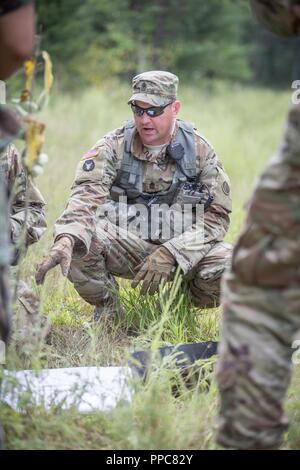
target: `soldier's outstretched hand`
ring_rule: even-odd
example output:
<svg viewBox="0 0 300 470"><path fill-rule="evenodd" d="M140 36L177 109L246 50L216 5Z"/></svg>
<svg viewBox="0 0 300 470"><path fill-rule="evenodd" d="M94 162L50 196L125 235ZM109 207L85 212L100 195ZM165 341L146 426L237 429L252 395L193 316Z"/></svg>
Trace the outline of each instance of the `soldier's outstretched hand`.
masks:
<svg viewBox="0 0 300 470"><path fill-rule="evenodd" d="M159 290L159 285L164 281L166 282L170 280L175 269L176 260L166 247L159 247L157 250L146 258L142 264L137 267L138 271L131 285L134 289L143 280L143 284L141 290L141 294L153 294Z"/></svg>
<svg viewBox="0 0 300 470"><path fill-rule="evenodd" d="M49 253L38 266L35 278L38 285L39 284L43 284L45 277L49 270L59 264L63 275L67 276L69 271L71 262L74 243L72 237L68 236L61 236L54 244Z"/></svg>

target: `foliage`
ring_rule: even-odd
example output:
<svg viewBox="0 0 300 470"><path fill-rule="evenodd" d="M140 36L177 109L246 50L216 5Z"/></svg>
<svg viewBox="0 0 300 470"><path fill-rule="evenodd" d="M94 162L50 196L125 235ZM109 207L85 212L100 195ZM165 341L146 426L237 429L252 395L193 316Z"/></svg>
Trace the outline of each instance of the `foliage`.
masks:
<svg viewBox="0 0 300 470"><path fill-rule="evenodd" d="M169 69L183 78L187 77L193 80L219 78L240 81L251 81L257 80L274 84L292 80L299 71L299 39L282 40L262 30L253 17L250 11L249 2L245 0L191 0L184 2L177 0L115 0L87 0L83 2L76 0L54 0L50 2L39 0L37 4L38 22L43 39L42 47L49 51L54 61L57 81L62 82L70 88L78 88L88 84L98 85L115 77L127 80L140 71L155 69Z"/></svg>

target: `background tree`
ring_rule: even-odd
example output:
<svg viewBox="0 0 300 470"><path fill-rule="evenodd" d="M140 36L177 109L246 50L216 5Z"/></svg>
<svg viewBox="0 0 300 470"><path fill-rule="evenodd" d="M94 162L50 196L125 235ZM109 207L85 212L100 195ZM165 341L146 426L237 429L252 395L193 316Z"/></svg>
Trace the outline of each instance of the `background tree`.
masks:
<svg viewBox="0 0 300 470"><path fill-rule="evenodd" d="M37 2L38 24L43 36L43 46L51 53L56 69L56 78L73 87L91 84L97 85L112 77L127 79L145 69L169 69L189 79L216 78L279 85L300 77L300 39L281 39L262 30L257 24L250 11L248 0L190 0L186 3L179 0L90 0L54 0L50 2L40 0ZM286 47L286 41L293 42L293 47Z"/></svg>

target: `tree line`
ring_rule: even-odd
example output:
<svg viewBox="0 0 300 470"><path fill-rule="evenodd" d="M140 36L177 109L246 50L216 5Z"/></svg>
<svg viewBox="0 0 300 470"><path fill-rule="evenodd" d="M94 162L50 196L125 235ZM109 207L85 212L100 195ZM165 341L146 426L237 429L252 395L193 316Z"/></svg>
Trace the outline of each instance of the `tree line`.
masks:
<svg viewBox="0 0 300 470"><path fill-rule="evenodd" d="M257 23L252 14L247 0L152 0L50 0L37 0L37 19L38 29L42 37L42 47L51 54L58 79L69 86L97 85L114 77L125 80L142 71L153 69L166 69L178 74L183 78L195 80L204 79L222 79L279 86L300 78L300 39L281 39L263 30Z"/></svg>

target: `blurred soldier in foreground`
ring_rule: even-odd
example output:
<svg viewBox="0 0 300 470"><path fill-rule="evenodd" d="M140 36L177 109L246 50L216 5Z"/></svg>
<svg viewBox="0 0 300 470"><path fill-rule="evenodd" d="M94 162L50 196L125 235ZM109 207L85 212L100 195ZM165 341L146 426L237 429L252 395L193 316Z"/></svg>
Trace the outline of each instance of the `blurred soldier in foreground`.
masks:
<svg viewBox="0 0 300 470"><path fill-rule="evenodd" d="M4 80L20 67L23 61L31 54L34 42L34 9L31 1L25 0L17 0L13 2L6 0L0 0L0 80ZM10 294L8 289L7 272L7 268L10 263L10 249L8 227L9 227L8 218L8 202L6 196L6 185L1 172L0 177L0 231L1 235L0 246L0 341L6 341L9 333L9 326ZM8 142L14 138L20 130L20 124L14 115L7 111L0 103L0 153L4 151Z"/></svg>
<svg viewBox="0 0 300 470"><path fill-rule="evenodd" d="M34 8L32 0L0 0L0 80L5 80L21 66L24 60L30 57L34 44L35 25L34 16Z"/></svg>
<svg viewBox="0 0 300 470"><path fill-rule="evenodd" d="M25 255L27 248L34 243L38 241L46 229L46 225L44 209L45 202L41 194L26 171L22 163L21 156L14 145L10 144L0 156L0 171L5 182L10 211L9 219L10 223L11 259L11 265L14 266L19 262L20 257ZM39 300L23 280L17 287L17 294L19 306L19 313L18 317L25 326L29 320L30 316L32 316L30 324L35 322L38 311Z"/></svg>
<svg viewBox="0 0 300 470"><path fill-rule="evenodd" d="M82 297L95 307L95 318L106 312L111 315L117 310L118 298L115 276L133 280L133 288L142 282L141 294L157 292L162 281L170 281L178 264L188 283L188 291L193 302L200 307L213 307L219 304L220 278L231 254L231 247L223 242L229 223L231 208L230 190L228 178L212 147L191 124L177 119L180 103L177 99L178 78L169 72L152 71L141 74L133 78L133 94L129 101L134 120L113 131L97 142L83 157L78 166L71 196L66 209L55 225L55 242L50 252L40 265L36 278L38 283L42 283L47 272L59 263L63 274L68 277ZM152 213L153 206L164 205L168 208L177 203L175 212L181 216L186 205L193 207L189 223L183 232L177 231L167 217L162 216L162 223L156 231L151 230L161 215ZM126 223L121 226L122 198L126 200L128 210ZM201 205L205 215L197 221L196 205ZM171 229L166 236L162 232L166 228ZM119 222L112 216L116 212L119 217ZM142 221L137 212L144 213Z"/></svg>
<svg viewBox="0 0 300 470"><path fill-rule="evenodd" d="M294 336L300 327L300 176L300 105L294 104L290 109L284 134L279 148L258 181L250 202L245 226L233 251L231 270L225 274L222 299L224 309L220 349L220 357L217 370L221 402L218 442L227 447L242 449L271 449L279 447L288 423L283 411L283 401L290 381L292 348ZM286 36L300 33L300 2L284 0L266 1L253 0L252 5L258 18L273 31Z"/></svg>
<svg viewBox="0 0 300 470"><path fill-rule="evenodd" d="M34 24L34 9L31 1L25 0L0 0L0 80L5 80L22 65L23 61L30 56L33 48L35 27ZM9 212L8 203L6 195L6 185L1 172L0 177L0 342L6 342L8 338L10 326L10 291L8 285L8 267L10 263L9 220ZM13 139L18 133L20 129L20 125L15 117L0 105L0 154L4 151L9 141ZM0 428L0 448L2 448L2 434Z"/></svg>
<svg viewBox="0 0 300 470"><path fill-rule="evenodd" d="M10 144L0 156L0 170L5 179L8 195L10 202L10 229L13 252L11 264L16 265L19 260L20 254L24 255L27 248L34 243L38 241L46 229L46 224L44 210L45 202L41 194L26 171L22 163L20 154L14 145ZM28 213L26 218L26 203L28 206Z"/></svg>

